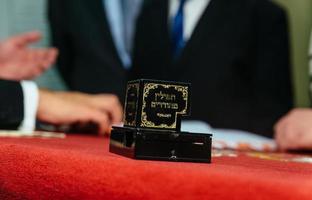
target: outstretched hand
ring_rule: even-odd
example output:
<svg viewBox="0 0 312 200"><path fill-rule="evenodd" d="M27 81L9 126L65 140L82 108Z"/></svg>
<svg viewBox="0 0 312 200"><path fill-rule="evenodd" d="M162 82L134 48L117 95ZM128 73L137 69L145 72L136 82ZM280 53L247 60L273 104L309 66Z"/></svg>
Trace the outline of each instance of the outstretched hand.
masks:
<svg viewBox="0 0 312 200"><path fill-rule="evenodd" d="M29 45L33 44L41 39L41 34L38 32L30 32L11 37L5 40L0 42L0 79L14 80L19 81L19 80L32 79L38 76L47 69L55 62L58 52L55 48L30 48Z"/></svg>

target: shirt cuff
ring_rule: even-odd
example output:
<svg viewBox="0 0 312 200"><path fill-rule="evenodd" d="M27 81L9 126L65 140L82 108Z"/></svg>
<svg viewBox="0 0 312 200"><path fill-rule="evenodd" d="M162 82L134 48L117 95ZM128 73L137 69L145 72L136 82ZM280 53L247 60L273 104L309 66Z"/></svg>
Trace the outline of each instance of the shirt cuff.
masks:
<svg viewBox="0 0 312 200"><path fill-rule="evenodd" d="M37 85L33 82L29 81L21 81L21 86L23 91L24 103L24 118L19 128L18 129L22 131L33 131L35 128L36 121L36 117L39 100L39 93Z"/></svg>

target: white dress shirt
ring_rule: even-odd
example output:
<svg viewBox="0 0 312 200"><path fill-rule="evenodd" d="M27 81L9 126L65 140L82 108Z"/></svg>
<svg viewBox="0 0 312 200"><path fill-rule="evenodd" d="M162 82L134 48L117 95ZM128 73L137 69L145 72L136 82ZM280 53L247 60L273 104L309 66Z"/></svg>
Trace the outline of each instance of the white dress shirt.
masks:
<svg viewBox="0 0 312 200"><path fill-rule="evenodd" d="M24 116L23 120L18 129L22 131L32 131L35 129L36 121L36 116L39 100L39 94L37 86L34 82L30 81L21 81L21 85L24 99L23 98L24 106Z"/></svg>
<svg viewBox="0 0 312 200"><path fill-rule="evenodd" d="M186 0L184 8L184 28L183 33L184 41L188 41L190 38L195 28L208 5L210 1L211 0ZM170 0L169 3L169 25L171 28L172 21L173 19L176 15L178 11L180 1L178 0Z"/></svg>
<svg viewBox="0 0 312 200"><path fill-rule="evenodd" d="M143 0L103 0L103 4L105 9L106 16L108 21L115 46L117 50L119 56L123 64L124 68L128 69L131 65L131 54L133 37L136 24L136 20L140 11Z"/></svg>

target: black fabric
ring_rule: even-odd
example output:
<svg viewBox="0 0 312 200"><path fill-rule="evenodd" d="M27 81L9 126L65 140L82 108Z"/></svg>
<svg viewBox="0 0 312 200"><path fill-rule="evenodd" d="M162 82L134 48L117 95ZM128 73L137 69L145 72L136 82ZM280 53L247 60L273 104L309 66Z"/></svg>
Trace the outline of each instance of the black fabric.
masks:
<svg viewBox="0 0 312 200"><path fill-rule="evenodd" d="M120 98L124 96L124 92L126 77L126 71L123 67L114 45L104 9L102 4L102 0L93 0L89 1L83 0L49 0L49 17L52 34L52 44L59 49L60 53L57 65L62 76L68 85L70 89L90 93L100 93L100 92L117 94Z"/></svg>
<svg viewBox="0 0 312 200"><path fill-rule="evenodd" d="M19 83L17 82L2 80L0 80L0 129L16 129L19 125L23 119L24 113L23 96L23 92L21 87Z"/></svg>
<svg viewBox="0 0 312 200"><path fill-rule="evenodd" d="M281 8L269 1L265 0L212 0L202 16L189 41L186 45L181 55L177 60L173 59L170 43L168 20L168 0L149 0L145 5L138 22L134 53L134 60L131 79L140 78L148 78L177 81L190 82L192 86L192 112L191 119L203 120L216 127L247 130L267 136L272 136L272 128L274 123L292 107L292 89L290 77L288 32L287 21L285 13Z"/></svg>

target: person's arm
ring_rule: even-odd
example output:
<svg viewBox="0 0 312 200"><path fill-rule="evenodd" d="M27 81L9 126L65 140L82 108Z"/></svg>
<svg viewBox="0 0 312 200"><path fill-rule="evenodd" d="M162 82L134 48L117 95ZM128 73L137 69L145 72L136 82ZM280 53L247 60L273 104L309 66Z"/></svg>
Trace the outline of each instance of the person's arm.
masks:
<svg viewBox="0 0 312 200"><path fill-rule="evenodd" d="M70 126L74 124L82 127L91 123L95 124L98 128L97 132L100 134L108 133L112 124L121 122L122 118L122 108L117 97L113 95L100 94L98 95L90 95L81 93L69 92L56 92L40 89L39 91L36 86L29 82L22 82L22 83L4 80L0 80L0 129L15 129L19 128L24 131L31 131L35 128L34 125L36 119L53 125L66 125Z"/></svg>
<svg viewBox="0 0 312 200"><path fill-rule="evenodd" d="M15 129L19 126L23 119L24 115L23 94L22 88L19 82L10 81L4 80L0 80L0 129Z"/></svg>
<svg viewBox="0 0 312 200"><path fill-rule="evenodd" d="M255 49L256 49L255 60L255 66L252 70L253 78L252 76L254 96L255 101L252 107L252 126L260 132L268 136L272 136L274 124L277 120L291 109L293 105L292 98L292 91L290 62L288 29L286 12L269 1L254 1L256 2L254 14L254 34L256 38Z"/></svg>

